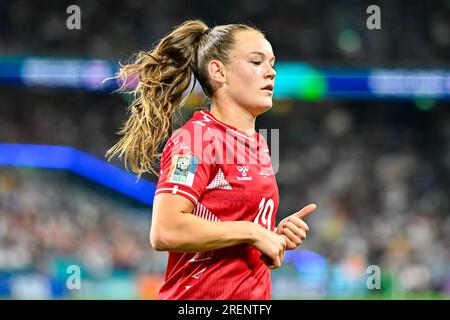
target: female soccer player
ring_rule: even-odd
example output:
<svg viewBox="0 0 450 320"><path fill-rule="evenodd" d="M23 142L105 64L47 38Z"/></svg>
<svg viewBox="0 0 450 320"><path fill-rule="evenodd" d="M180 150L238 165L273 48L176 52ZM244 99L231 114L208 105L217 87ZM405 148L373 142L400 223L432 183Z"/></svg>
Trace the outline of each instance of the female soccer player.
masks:
<svg viewBox="0 0 450 320"><path fill-rule="evenodd" d="M210 28L200 20L185 22L159 41L152 51L139 53L135 61L122 67L118 76L127 79L136 76L138 80L134 100L130 106L130 116L121 128L122 137L106 154L111 157L118 153L139 177L143 172L153 172L158 158L158 146L167 138L160 162L160 173L154 200L150 238L152 248L169 252L165 282L159 292L159 299L271 299L270 269L281 267L285 249L295 249L307 235L308 227L301 218L315 209L315 205L310 205L285 219L275 229L274 224L279 201L278 190L265 139L254 130L256 117L271 108L275 74L274 65L275 59L271 45L260 31L250 26L239 24L222 25ZM181 106L194 76L210 99L210 109L196 112L184 126L172 134L173 115Z"/></svg>

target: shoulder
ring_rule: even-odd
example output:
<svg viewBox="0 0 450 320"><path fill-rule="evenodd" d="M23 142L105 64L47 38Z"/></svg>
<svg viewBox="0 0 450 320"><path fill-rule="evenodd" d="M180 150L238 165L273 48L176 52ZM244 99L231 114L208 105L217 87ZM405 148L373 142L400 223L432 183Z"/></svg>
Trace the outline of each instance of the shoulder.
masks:
<svg viewBox="0 0 450 320"><path fill-rule="evenodd" d="M197 111L183 126L176 130L168 140L164 148L163 154L174 153L180 153L184 154L189 153L201 156L206 148L217 140L218 137L222 137L224 135L224 131L205 113L201 111Z"/></svg>

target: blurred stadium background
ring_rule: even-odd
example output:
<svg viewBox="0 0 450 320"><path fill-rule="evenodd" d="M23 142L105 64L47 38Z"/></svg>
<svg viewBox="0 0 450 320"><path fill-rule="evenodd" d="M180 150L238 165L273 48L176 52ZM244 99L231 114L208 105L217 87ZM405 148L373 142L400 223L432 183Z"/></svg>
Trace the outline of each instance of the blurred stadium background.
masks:
<svg viewBox="0 0 450 320"><path fill-rule="evenodd" d="M449 299L450 293L450 1L270 1L266 0L214 1L121 1L56 1L0 0L0 299L153 299L163 278L167 254L153 251L148 241L155 177L149 175L136 184L134 176L126 172L118 159L107 164L103 155L117 138L115 131L126 116L127 96L113 93L111 84L101 84L101 80L117 71L117 61L124 61L136 50L147 49L174 26L187 19L200 18L210 25L238 22L251 22L265 31L277 57L277 81L274 108L258 120L258 128L280 129L280 166L277 176L281 200L277 221L311 202L318 203L318 211L306 219L312 229L304 246L287 254L283 268L273 272L273 299L401 299L406 298ZM375 3L381 7L381 30L368 30L366 7ZM81 30L68 30L66 9L73 3L81 8ZM81 267L81 290L67 288L68 268L71 264ZM367 288L368 266L380 266L382 288L373 290ZM192 97L183 112L185 120L202 102L201 95Z"/></svg>

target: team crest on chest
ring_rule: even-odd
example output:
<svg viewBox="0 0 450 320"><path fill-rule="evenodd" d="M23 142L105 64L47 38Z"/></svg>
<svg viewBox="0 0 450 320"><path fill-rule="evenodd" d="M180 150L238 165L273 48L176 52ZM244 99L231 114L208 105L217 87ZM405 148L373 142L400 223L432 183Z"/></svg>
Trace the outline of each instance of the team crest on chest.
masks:
<svg viewBox="0 0 450 320"><path fill-rule="evenodd" d="M268 168L261 168L259 173L261 176L268 177L274 175L273 170Z"/></svg>

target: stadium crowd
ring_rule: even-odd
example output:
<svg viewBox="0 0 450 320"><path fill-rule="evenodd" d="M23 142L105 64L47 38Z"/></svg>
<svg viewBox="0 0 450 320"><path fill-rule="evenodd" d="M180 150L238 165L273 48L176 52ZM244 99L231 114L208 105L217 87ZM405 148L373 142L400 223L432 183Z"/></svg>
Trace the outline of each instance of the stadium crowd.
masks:
<svg viewBox="0 0 450 320"><path fill-rule="evenodd" d="M71 174L35 169L0 168L0 271L20 272L29 271L48 273L54 272L52 263L60 259L74 262L82 266L87 276L95 278L104 278L110 276L114 271L161 272L165 269L161 267L165 260L161 262L157 255L166 256L149 249L148 232L150 221L150 209L145 210L127 207L111 198L100 195L87 188L75 183Z"/></svg>
<svg viewBox="0 0 450 320"><path fill-rule="evenodd" d="M155 0L150 3L144 0L132 0L125 2L118 0L105 2L88 0L72 1L43 1L37 2L24 0L12 1L0 1L0 55L10 55L77 56L118 60L128 58L133 51L148 48L171 28L187 19L202 18L210 25L239 22L250 22L262 28L272 43L279 61L288 60L294 61L303 60L321 66L337 66L350 65L364 67L415 67L419 61L423 67L433 67L448 66L450 24L448 19L450 8L448 1L433 1L433 6L423 1L378 1L381 11L381 30L370 30L366 27L367 7L374 4L370 1L338 2L330 0L317 2L313 1L284 0L280 1L256 0L216 2L206 1L185 2L181 0ZM76 3L81 9L81 29L70 30L66 27L67 7Z"/></svg>

